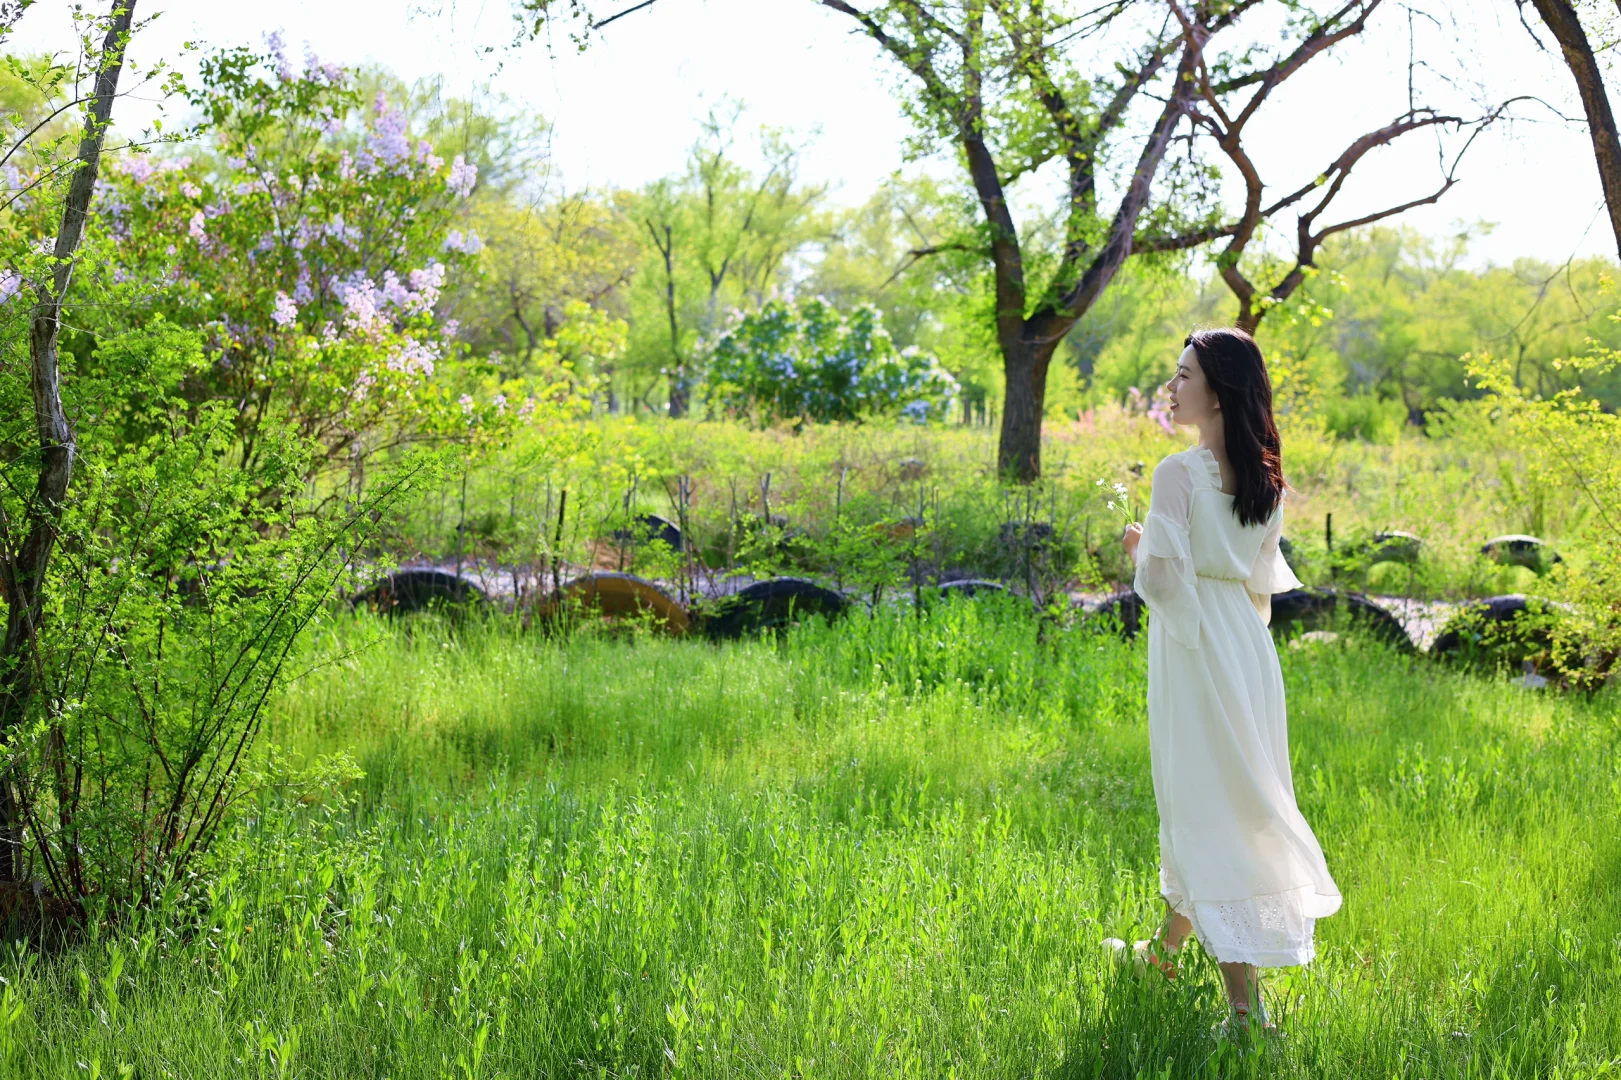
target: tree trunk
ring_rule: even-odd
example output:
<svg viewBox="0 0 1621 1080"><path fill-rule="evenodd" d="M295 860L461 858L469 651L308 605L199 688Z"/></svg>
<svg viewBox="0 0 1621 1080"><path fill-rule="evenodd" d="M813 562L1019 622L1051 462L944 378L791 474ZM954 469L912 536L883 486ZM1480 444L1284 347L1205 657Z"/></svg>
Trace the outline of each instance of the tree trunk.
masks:
<svg viewBox="0 0 1621 1080"><path fill-rule="evenodd" d="M1 569L10 599L5 637L0 647L0 738L9 745L10 730L23 719L36 692L37 637L44 608L44 584L56 538L61 507L71 481L76 447L74 432L65 415L60 396L58 352L62 305L70 284L75 255L82 238L132 20L134 0L116 0L99 62L91 108L53 251L55 263L51 278L39 284L30 330L31 387L41 456L35 491L19 524L27 533L19 550L4 553ZM20 881L24 872L20 799L15 777L9 768L0 789L0 881Z"/></svg>
<svg viewBox="0 0 1621 1080"><path fill-rule="evenodd" d="M1588 121L1602 187L1618 249L1621 252L1621 140L1595 55L1575 9L1568 0L1531 0L1537 11L1558 42L1576 83Z"/></svg>
<svg viewBox="0 0 1621 1080"><path fill-rule="evenodd" d="M648 226L663 260L665 269L665 303L670 339L671 364L668 376L669 383L668 414L671 418L682 418L688 414L690 403L690 393L685 365L680 352L680 340L673 272L673 228L668 224L663 225L661 241L659 228L649 221Z"/></svg>
<svg viewBox="0 0 1621 1080"><path fill-rule="evenodd" d="M1005 394L998 449L998 465L1004 476L1020 483L1030 483L1040 478L1041 470L1041 435L1047 373L1057 342L1035 343L1022 335L1016 339L1002 342L1005 383Z"/></svg>

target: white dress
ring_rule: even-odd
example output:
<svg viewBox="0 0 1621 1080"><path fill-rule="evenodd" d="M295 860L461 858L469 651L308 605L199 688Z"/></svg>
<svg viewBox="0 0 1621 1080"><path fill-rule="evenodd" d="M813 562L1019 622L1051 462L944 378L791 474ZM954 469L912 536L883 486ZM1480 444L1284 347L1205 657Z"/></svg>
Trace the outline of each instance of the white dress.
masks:
<svg viewBox="0 0 1621 1080"><path fill-rule="evenodd" d="M1242 526L1232 510L1232 496L1222 493L1219 466L1210 451L1197 447L1166 457L1154 471L1150 505L1136 555L1135 588L1148 605L1148 706L1152 772L1160 821L1161 891L1171 908L1189 919L1204 949L1220 962L1241 962L1267 967L1307 964L1314 958L1314 922L1335 912L1342 902L1317 840L1296 806L1288 747L1284 690L1277 655L1269 630L1271 595L1300 586L1279 550L1282 504L1265 525Z"/></svg>

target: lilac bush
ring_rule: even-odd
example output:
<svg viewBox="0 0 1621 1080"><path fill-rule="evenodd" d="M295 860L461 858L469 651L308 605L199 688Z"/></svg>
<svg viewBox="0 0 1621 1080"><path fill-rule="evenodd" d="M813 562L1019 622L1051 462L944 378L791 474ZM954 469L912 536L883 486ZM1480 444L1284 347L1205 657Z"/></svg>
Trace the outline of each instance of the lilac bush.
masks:
<svg viewBox="0 0 1621 1080"><path fill-rule="evenodd" d="M450 279L475 272L480 243L463 220L478 179L477 167L458 156L447 163L426 140L412 140L404 114L382 93L363 101L350 72L311 56L295 64L274 34L266 54L239 47L206 58L192 102L201 109L214 153L186 159L128 155L107 171L98 189L100 254L115 288L142 301L87 313L87 322L161 319L201 334L205 357L185 382L190 400L230 402L245 463L254 459L264 424L284 425L318 449L311 468L351 464L373 451L419 435L465 432L468 417L497 423L516 418L526 389L520 386L487 387L470 409L465 394L479 382L441 299Z"/></svg>

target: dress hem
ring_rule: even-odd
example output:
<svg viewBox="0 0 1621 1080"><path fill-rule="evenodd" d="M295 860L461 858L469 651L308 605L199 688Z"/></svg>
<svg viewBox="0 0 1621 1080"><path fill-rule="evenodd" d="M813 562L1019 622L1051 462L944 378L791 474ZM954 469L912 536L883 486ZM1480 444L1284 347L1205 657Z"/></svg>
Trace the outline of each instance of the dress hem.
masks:
<svg viewBox="0 0 1621 1080"><path fill-rule="evenodd" d="M1162 897L1173 912L1188 919L1203 949L1220 963L1244 963L1267 968L1309 965L1315 958L1315 922L1338 911L1343 899L1336 893L1320 893L1311 884L1282 893L1227 901L1189 902L1169 868L1162 863ZM1233 925L1231 913L1220 910L1233 905L1274 909L1276 918L1284 915L1283 908L1292 909L1292 918L1282 917L1283 926L1274 924L1272 918L1260 918L1246 928L1244 919ZM1199 908L1207 908L1205 920L1200 918Z"/></svg>

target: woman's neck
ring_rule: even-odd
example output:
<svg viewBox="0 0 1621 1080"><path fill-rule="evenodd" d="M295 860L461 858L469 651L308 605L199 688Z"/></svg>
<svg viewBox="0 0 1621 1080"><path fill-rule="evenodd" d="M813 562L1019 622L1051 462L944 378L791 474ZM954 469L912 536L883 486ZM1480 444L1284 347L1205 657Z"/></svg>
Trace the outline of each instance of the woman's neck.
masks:
<svg viewBox="0 0 1621 1080"><path fill-rule="evenodd" d="M1199 430L1199 445L1208 450L1222 461L1226 461L1225 434L1223 424L1218 420L1207 425L1200 425Z"/></svg>

